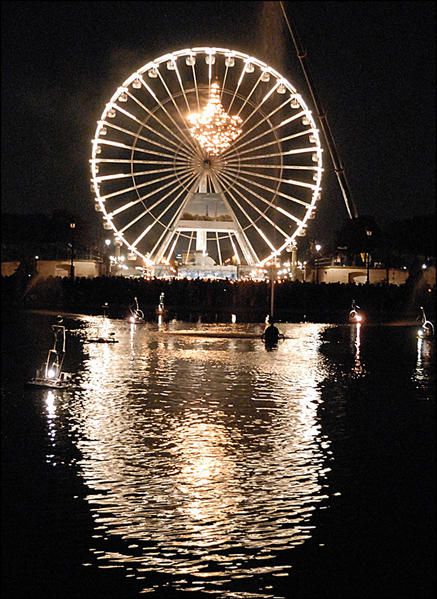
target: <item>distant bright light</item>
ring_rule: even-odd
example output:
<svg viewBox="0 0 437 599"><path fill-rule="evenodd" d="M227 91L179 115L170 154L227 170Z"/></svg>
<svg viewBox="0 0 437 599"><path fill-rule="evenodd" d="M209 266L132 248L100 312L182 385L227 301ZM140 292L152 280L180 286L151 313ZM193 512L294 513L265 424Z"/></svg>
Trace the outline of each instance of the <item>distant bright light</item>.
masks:
<svg viewBox="0 0 437 599"><path fill-rule="evenodd" d="M316 244L315 247L316 251L318 252L322 249L322 245L320 244Z"/></svg>
<svg viewBox="0 0 437 599"><path fill-rule="evenodd" d="M111 240L110 239L107 239L106 238L105 243L108 247L111 243Z"/></svg>
<svg viewBox="0 0 437 599"><path fill-rule="evenodd" d="M49 379L50 378L54 378L55 376L55 371L52 369L50 369L47 374L48 374Z"/></svg>
<svg viewBox="0 0 437 599"><path fill-rule="evenodd" d="M359 314L355 313L350 315L351 320L358 323L363 321L363 317Z"/></svg>
<svg viewBox="0 0 437 599"><path fill-rule="evenodd" d="M422 264L422 268L424 271L427 267L427 265L426 264Z"/></svg>

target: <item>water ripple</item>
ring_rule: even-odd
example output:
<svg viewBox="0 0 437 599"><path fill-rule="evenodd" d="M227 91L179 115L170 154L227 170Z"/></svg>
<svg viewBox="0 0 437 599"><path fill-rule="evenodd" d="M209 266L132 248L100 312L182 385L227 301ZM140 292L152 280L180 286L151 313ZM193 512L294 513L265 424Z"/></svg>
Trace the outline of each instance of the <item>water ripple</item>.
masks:
<svg viewBox="0 0 437 599"><path fill-rule="evenodd" d="M147 580L159 572L173 589L207 591L225 597L272 597L274 577L288 575L291 566L277 558L281 553L305 542L312 534L311 517L317 506L328 498L323 489L327 470L326 439L323 446L317 411L320 400L318 385L325 375L318 347L321 326L310 325L290 327L289 336L277 352L266 352L259 339L202 338L161 334L147 326L134 328L116 322L118 345L87 345L80 386L69 406L69 424L82 457L77 463L89 491L87 498L97 529L91 553L97 566L124 566L142 584L143 592L156 590Z"/></svg>

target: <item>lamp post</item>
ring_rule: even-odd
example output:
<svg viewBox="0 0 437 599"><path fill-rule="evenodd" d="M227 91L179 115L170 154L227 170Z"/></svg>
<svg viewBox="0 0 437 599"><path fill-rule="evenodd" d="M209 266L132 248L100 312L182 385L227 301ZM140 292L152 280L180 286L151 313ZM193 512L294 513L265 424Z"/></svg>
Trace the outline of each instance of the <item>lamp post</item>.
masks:
<svg viewBox="0 0 437 599"><path fill-rule="evenodd" d="M318 259L319 253L322 248L321 244L317 243L314 245L316 252L317 252L315 260L316 272L316 284L320 283L319 282L319 257Z"/></svg>
<svg viewBox="0 0 437 599"><path fill-rule="evenodd" d="M275 271L276 263L277 262L273 261L268 265L270 266L269 270L270 286L270 310L269 312L272 318L274 318L274 314L275 292Z"/></svg>
<svg viewBox="0 0 437 599"><path fill-rule="evenodd" d="M271 282L270 289L270 314L273 319L274 317L274 295L275 287L274 289L275 284L274 275L274 264L272 263L270 267L270 284Z"/></svg>
<svg viewBox="0 0 437 599"><path fill-rule="evenodd" d="M109 247L111 244L111 240L109 239L105 239L104 244L105 242L104 262L104 274L108 277L111 273L111 265L109 256L108 251L109 253Z"/></svg>
<svg viewBox="0 0 437 599"><path fill-rule="evenodd" d="M296 281L297 279L297 263L298 265L297 256L297 246L293 245L291 249L291 265L292 281Z"/></svg>
<svg viewBox="0 0 437 599"><path fill-rule="evenodd" d="M369 249L370 239L372 235L373 231L369 229L366 229L367 241L366 263L367 269L366 284L369 285L370 265L370 256Z"/></svg>
<svg viewBox="0 0 437 599"><path fill-rule="evenodd" d="M75 273L74 270L74 234L76 225L74 222L70 222L71 238L71 247L70 268L70 276L71 280L74 280Z"/></svg>

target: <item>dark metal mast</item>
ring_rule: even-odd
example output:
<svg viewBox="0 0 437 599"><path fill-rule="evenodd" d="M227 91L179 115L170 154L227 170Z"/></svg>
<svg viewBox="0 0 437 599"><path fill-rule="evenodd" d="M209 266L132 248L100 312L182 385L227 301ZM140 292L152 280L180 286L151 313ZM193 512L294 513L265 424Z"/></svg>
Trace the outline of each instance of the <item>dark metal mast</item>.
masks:
<svg viewBox="0 0 437 599"><path fill-rule="evenodd" d="M304 49L299 39L295 25L285 12L284 4L281 0L279 3L281 7L284 18L291 36L310 92L315 109L316 108L318 119L330 156L341 190L347 211L350 219L357 218L358 214L352 198L350 190L342 163L339 157L328 121L327 116L316 93L308 67L305 61L307 57L307 53Z"/></svg>

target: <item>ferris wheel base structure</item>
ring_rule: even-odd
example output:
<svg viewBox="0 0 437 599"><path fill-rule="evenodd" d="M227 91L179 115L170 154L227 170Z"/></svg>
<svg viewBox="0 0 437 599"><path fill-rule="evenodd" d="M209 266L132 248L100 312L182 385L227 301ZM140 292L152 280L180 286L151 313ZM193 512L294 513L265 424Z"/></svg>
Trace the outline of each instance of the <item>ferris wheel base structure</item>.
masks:
<svg viewBox="0 0 437 599"><path fill-rule="evenodd" d="M203 261L200 257L194 257L193 262L180 265L176 267L167 265L158 265L144 269L144 276L147 278L169 279L170 278L188 279L233 280L233 281L250 279L251 280L264 280L266 276L266 270L262 268L252 267L245 265L227 265L201 264L208 261L207 255Z"/></svg>

